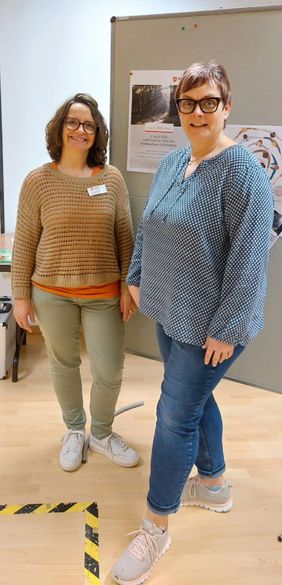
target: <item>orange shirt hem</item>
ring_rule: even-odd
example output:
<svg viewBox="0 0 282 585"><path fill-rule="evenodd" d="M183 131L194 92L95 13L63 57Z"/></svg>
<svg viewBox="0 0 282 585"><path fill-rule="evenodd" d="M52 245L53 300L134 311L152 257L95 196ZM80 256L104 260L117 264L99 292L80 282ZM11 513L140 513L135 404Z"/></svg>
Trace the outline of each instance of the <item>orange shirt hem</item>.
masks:
<svg viewBox="0 0 282 585"><path fill-rule="evenodd" d="M52 287L43 285L36 282L32 280L32 284L38 288L46 292L57 295L66 297L102 299L107 299L116 297L120 296L120 281L99 285L82 287L75 288L61 287Z"/></svg>

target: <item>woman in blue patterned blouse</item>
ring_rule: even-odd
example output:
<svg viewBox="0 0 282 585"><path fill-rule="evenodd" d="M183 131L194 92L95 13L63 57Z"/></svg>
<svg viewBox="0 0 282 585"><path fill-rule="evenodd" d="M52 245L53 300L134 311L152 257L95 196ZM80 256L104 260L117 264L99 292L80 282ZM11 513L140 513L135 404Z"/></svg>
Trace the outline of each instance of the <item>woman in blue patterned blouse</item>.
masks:
<svg viewBox="0 0 282 585"><path fill-rule="evenodd" d="M270 233L273 219L273 199L271 186L264 171L252 154L229 138L223 131L231 109L231 96L229 80L223 66L211 62L191 65L184 73L176 90L176 101L182 127L191 145L172 152L162 161L156 174L137 234L135 248L127 280L133 297L141 312L156 321L159 345L164 364L164 376L161 395L157 409L157 421L152 451L150 483L146 515L136 536L113 568L113 580L122 585L139 585L149 576L152 566L169 547L168 515L177 511L180 506L200 506L218 512L227 512L233 506L229 488L223 476L225 465L222 442L222 419L212 391L251 339L263 328L263 312ZM191 479L189 475L195 463L199 474Z"/></svg>

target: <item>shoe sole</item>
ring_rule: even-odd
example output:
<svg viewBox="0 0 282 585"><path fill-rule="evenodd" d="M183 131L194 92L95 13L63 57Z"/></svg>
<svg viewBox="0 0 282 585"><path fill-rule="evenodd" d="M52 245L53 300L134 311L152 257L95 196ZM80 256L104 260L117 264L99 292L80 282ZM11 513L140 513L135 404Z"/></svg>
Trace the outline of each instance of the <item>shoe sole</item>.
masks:
<svg viewBox="0 0 282 585"><path fill-rule="evenodd" d="M150 576L155 565L158 561L165 553L170 547L171 545L171 537L169 536L168 540L163 550L155 560L150 569L144 574L137 579L132 580L128 580L126 581L117 577L112 574L111 576L114 581L120 585L142 585Z"/></svg>
<svg viewBox="0 0 282 585"><path fill-rule="evenodd" d="M105 456L115 463L116 464L120 466L130 468L130 467L134 467L138 464L139 460L139 458L134 462L125 462L117 459L113 457L110 453L106 452L102 449L101 449L97 446L93 446L89 443L89 449L93 452L98 453Z"/></svg>
<svg viewBox="0 0 282 585"><path fill-rule="evenodd" d="M227 502L221 505L220 504L216 506L200 501L195 500L195 501L185 503L181 502L180 505L182 507L200 507L212 511L220 513L222 512L225 513L231 510L233 505L233 500L230 498Z"/></svg>
<svg viewBox="0 0 282 585"><path fill-rule="evenodd" d="M62 465L59 461L61 469L66 472L73 472L79 469L81 465L82 462L78 463L80 464L75 467L69 468L68 468Z"/></svg>

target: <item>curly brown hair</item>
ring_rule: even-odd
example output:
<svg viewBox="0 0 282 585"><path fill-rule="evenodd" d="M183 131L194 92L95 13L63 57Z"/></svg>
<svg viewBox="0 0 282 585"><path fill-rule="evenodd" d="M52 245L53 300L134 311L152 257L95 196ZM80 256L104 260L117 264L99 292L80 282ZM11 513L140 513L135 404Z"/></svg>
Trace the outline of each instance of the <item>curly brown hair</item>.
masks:
<svg viewBox="0 0 282 585"><path fill-rule="evenodd" d="M70 107L75 103L81 103L85 105L90 109L92 116L96 123L98 128L94 144L93 145L88 152L87 163L89 167L93 167L99 165L103 167L106 161L107 148L109 135L108 129L105 121L101 113L98 108L98 103L90 95L82 93L77 93L77 94L65 101L58 109L53 117L48 123L45 130L47 149L52 160L58 163L61 157L63 143L62 138L62 134L64 122L68 114Z"/></svg>

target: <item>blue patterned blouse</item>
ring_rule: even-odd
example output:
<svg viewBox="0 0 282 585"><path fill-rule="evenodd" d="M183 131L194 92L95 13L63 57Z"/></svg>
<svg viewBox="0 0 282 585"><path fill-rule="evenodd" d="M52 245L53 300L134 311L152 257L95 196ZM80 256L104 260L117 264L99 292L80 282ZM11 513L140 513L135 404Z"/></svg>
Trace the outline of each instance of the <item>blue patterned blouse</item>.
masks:
<svg viewBox="0 0 282 585"><path fill-rule="evenodd" d="M208 336L235 345L239 344L246 345L263 327L263 313L270 234L273 218L273 195L270 183L265 172L256 159L246 148L234 144L210 159L203 161L189 177L184 176L190 156L190 148L182 148L169 153L162 161L153 181L149 197L138 229L134 251L127 279L128 284L140 285L141 298L140 309L143 314L159 322L163 327L167 335L179 341L201 346Z"/></svg>

